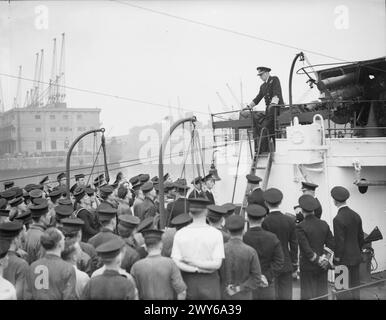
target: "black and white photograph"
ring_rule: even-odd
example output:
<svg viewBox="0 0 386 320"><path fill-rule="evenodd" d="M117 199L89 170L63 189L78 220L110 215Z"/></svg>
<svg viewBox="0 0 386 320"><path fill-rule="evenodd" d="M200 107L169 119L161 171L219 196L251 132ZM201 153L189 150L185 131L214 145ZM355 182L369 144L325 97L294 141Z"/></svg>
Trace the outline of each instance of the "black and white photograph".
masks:
<svg viewBox="0 0 386 320"><path fill-rule="evenodd" d="M163 316L171 318L199 315L246 319L246 300L386 300L386 141L386 2L382 0L160 0L20 1L4 0L0 2L0 300L140 300L132 303L146 320ZM248 314L263 304L248 304Z"/></svg>

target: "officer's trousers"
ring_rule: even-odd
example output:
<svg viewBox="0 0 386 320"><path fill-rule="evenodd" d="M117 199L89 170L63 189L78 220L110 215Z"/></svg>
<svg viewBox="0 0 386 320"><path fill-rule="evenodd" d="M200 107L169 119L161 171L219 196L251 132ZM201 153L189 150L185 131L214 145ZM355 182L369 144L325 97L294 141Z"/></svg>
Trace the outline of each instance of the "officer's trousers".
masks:
<svg viewBox="0 0 386 320"><path fill-rule="evenodd" d="M276 300L292 300L292 292L293 286L292 271L288 272L280 273L275 279L275 294Z"/></svg>
<svg viewBox="0 0 386 320"><path fill-rule="evenodd" d="M322 296L328 293L328 280L327 276L328 272L323 270L313 271L304 271L300 270L300 281L301 299L306 300Z"/></svg>
<svg viewBox="0 0 386 320"><path fill-rule="evenodd" d="M353 266L347 266L349 274L349 288L351 288L356 287L360 285L360 264ZM340 300L360 300L360 290L352 290L354 291L345 292L337 295L337 299Z"/></svg>

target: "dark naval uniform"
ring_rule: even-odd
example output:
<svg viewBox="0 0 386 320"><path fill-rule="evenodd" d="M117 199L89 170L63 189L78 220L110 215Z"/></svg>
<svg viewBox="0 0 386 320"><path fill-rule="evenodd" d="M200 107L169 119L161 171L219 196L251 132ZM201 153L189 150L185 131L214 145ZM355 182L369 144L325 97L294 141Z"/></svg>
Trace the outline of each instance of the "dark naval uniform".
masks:
<svg viewBox="0 0 386 320"><path fill-rule="evenodd" d="M279 100L278 101L279 106L284 104L280 82L279 78L275 76L270 76L260 87L259 93L257 95L253 100L256 105L264 98L266 106L265 114L265 118L262 124L262 126L267 128L269 133L272 137L275 144L274 120L275 108L270 106L273 97L277 96ZM262 139L262 148L263 152L268 150L268 145L265 143L266 139Z"/></svg>
<svg viewBox="0 0 386 320"><path fill-rule="evenodd" d="M280 81L278 77L276 76L270 76L260 87L259 93L257 95L253 100L256 106L264 97L264 99L266 106L266 112L267 114L268 107L271 103L273 97L276 96L279 98L278 104L284 104L281 87Z"/></svg>
<svg viewBox="0 0 386 320"><path fill-rule="evenodd" d="M361 249L364 242L364 235L362 227L362 222L360 216L354 211L347 206L339 208L338 213L333 221L334 233L336 246L335 249L335 257L340 259L339 264L347 266L349 273L349 288L360 285L359 267L362 260ZM338 296L338 298L347 299L359 299L361 294L357 291L354 291L349 294L342 294Z"/></svg>
<svg viewBox="0 0 386 320"><path fill-rule="evenodd" d="M222 267L220 270L222 286L222 291L226 300L252 300L253 296L253 290L257 289L259 282L260 282L261 272L260 264L258 256L255 250L250 246L245 244L241 239L236 238L232 238L224 245L225 255ZM228 295L225 289L229 284L240 286L241 291L232 296ZM233 217L239 217L238 215Z"/></svg>
<svg viewBox="0 0 386 320"><path fill-rule="evenodd" d="M266 288L258 288L254 293L254 299L265 300L275 300L275 278L278 276L282 269L284 264L284 256L280 241L274 233L265 230L260 227L252 227L244 234L243 241L248 245L255 249L258 255L262 273L267 279L269 286Z"/></svg>
<svg viewBox="0 0 386 320"><path fill-rule="evenodd" d="M141 205L141 210L140 208L141 214L141 215L140 219L143 220L149 217L155 217L157 213L157 208L154 202L154 201L147 197L145 197L144 201Z"/></svg>
<svg viewBox="0 0 386 320"><path fill-rule="evenodd" d="M314 215L318 218L320 219L322 214L322 208L321 204L317 198L315 198L316 202L317 200L318 206L314 211Z"/></svg>
<svg viewBox="0 0 386 320"><path fill-rule="evenodd" d="M134 300L137 296L135 282L131 275L122 270L121 272L117 270L109 269L105 269L102 274L92 277L85 287L82 294L81 299L86 300ZM111 240L97 247L97 252L101 259L111 259L115 260L118 255L122 252L122 249L125 244L123 240L117 236L114 236Z"/></svg>
<svg viewBox="0 0 386 320"><path fill-rule="evenodd" d="M116 235L113 231L107 228L102 228L100 232L91 238L89 239L88 243L92 245L95 249L96 248L103 243L113 239Z"/></svg>
<svg viewBox="0 0 386 320"><path fill-rule="evenodd" d="M140 256L137 250L136 251L133 247L126 243L126 240L125 242L125 252L123 258L122 257L121 268L123 269L127 272L130 273L130 271L135 262L137 262L140 258Z"/></svg>
<svg viewBox="0 0 386 320"><path fill-rule="evenodd" d="M100 261L98 257L94 247L91 244L83 242L79 242L82 251L89 256L90 259L87 266L85 270L80 269L78 265L79 270L86 272L89 276L97 269L101 266Z"/></svg>
<svg viewBox="0 0 386 320"><path fill-rule="evenodd" d="M221 227L222 228L215 228L218 230L222 233L224 244L228 242L229 241L231 237L230 235L225 228Z"/></svg>
<svg viewBox="0 0 386 320"><path fill-rule="evenodd" d="M204 192L202 191L200 191L195 188L196 189L193 189L190 193L188 197L189 199L194 198L206 198L206 196Z"/></svg>
<svg viewBox="0 0 386 320"><path fill-rule="evenodd" d="M73 300L77 299L75 288L76 288L76 275L74 266L69 263L64 261L58 256L51 254L46 254L43 258L33 262L30 266L26 276L26 283L24 295L24 300Z"/></svg>
<svg viewBox="0 0 386 320"><path fill-rule="evenodd" d="M140 299L149 300L171 300L175 299L177 295L185 291L187 288L182 278L181 273L174 261L170 258L159 255L152 255L140 260L133 265L132 274L135 279L138 286L139 295ZM148 230L148 232L154 232L154 230Z"/></svg>
<svg viewBox="0 0 386 320"><path fill-rule="evenodd" d="M277 236L281 243L284 255L284 265L280 273L277 278L276 289L276 297L280 300L292 300L292 272L294 271L293 266L297 265L298 253L298 246L295 229L295 223L292 218L285 215L279 211L271 211L263 222L262 226L264 229L273 233Z"/></svg>
<svg viewBox="0 0 386 320"><path fill-rule="evenodd" d="M82 227L82 240L83 242L87 242L88 240L99 232L99 226L96 222L95 219L92 214L88 210L84 208L79 208L76 212L75 216L79 218L84 221L84 225Z"/></svg>
<svg viewBox="0 0 386 320"><path fill-rule="evenodd" d="M248 201L248 205L252 204L256 204L261 206L267 209L268 210L265 204L263 197L263 193L264 193L261 187L255 187L248 196L247 201Z"/></svg>
<svg viewBox="0 0 386 320"><path fill-rule="evenodd" d="M168 217L169 225L174 218L181 214L187 213L189 210L189 205L187 199L181 197L174 201L169 203L167 206L167 211L169 215Z"/></svg>
<svg viewBox="0 0 386 320"><path fill-rule="evenodd" d="M7 267L3 270L3 277L14 285L16 290L18 300L23 300L23 296L26 274L28 271L29 267L28 263L23 259L18 256L16 252L12 251L8 251L8 263Z"/></svg>
<svg viewBox="0 0 386 320"><path fill-rule="evenodd" d="M328 293L328 289L327 270L322 269L317 263L317 261L311 261L314 255L321 256L324 252L324 245L326 245L329 249L334 250L335 245L333 236L328 225L325 221L318 219L314 214L310 214L300 223L296 227L297 236L300 250L300 275L301 299L309 299L324 295Z"/></svg>
<svg viewBox="0 0 386 320"><path fill-rule="evenodd" d="M349 192L345 187L337 186L331 189L331 195L333 199L341 203L337 214L333 220L333 224L335 240L335 258L338 264L347 266L349 273L349 286L350 288L358 286L360 283L359 267L362 259L361 250L364 243L364 233L362 227L362 221L360 216L354 211L344 204L350 196ZM360 294L359 290L349 292L338 295L338 299L360 299Z"/></svg>
<svg viewBox="0 0 386 320"><path fill-rule="evenodd" d="M90 280L85 287L83 291L81 299L84 300L135 300L135 287L132 281L129 280L126 275L121 274L115 270L105 270L102 275L99 275L92 278Z"/></svg>
<svg viewBox="0 0 386 320"><path fill-rule="evenodd" d="M208 200L209 200L211 204L215 204L215 202L213 194L211 191L207 190L205 193L206 196Z"/></svg>

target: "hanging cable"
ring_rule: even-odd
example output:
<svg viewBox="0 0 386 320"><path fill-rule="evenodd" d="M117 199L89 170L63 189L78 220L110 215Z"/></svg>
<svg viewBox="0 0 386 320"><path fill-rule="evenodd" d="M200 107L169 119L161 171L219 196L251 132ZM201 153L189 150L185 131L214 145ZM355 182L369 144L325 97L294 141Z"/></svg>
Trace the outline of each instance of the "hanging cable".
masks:
<svg viewBox="0 0 386 320"><path fill-rule="evenodd" d="M101 96L109 97L122 100L138 103L150 105L164 108L182 110L189 112L192 112L207 115L209 113L196 110L168 105L152 102L134 98L122 96L106 93L100 91L85 89L64 85L59 85L58 83L57 87L65 88L66 89L80 92L85 93L93 94ZM25 81L35 82L35 80L27 78L4 73L0 73L0 75L11 78L24 80ZM49 83L42 81L36 81L36 83L49 85Z"/></svg>

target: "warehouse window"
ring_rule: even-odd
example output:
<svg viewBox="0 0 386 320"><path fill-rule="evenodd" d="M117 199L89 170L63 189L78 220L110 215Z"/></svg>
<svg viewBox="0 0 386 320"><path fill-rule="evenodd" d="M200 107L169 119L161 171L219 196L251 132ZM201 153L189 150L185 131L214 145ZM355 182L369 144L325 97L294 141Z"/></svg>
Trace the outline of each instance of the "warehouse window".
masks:
<svg viewBox="0 0 386 320"><path fill-rule="evenodd" d="M56 150L56 142L57 141L53 140L51 142L51 150Z"/></svg>
<svg viewBox="0 0 386 320"><path fill-rule="evenodd" d="M37 150L41 150L42 148L42 141L36 141L36 148Z"/></svg>
<svg viewBox="0 0 386 320"><path fill-rule="evenodd" d="M50 117L50 120L54 120L55 119L55 115L50 115L49 119Z"/></svg>
<svg viewBox="0 0 386 320"><path fill-rule="evenodd" d="M64 114L66 115L63 115L63 119L66 120L69 118L68 115Z"/></svg>
<svg viewBox="0 0 386 320"><path fill-rule="evenodd" d="M56 132L56 128L55 127L51 127L50 130L52 132Z"/></svg>
<svg viewBox="0 0 386 320"><path fill-rule="evenodd" d="M40 127L36 127L38 128L35 128L35 132L41 132L41 128Z"/></svg>
<svg viewBox="0 0 386 320"><path fill-rule="evenodd" d="M41 119L41 117L38 113L36 116L35 114L35 119Z"/></svg>

